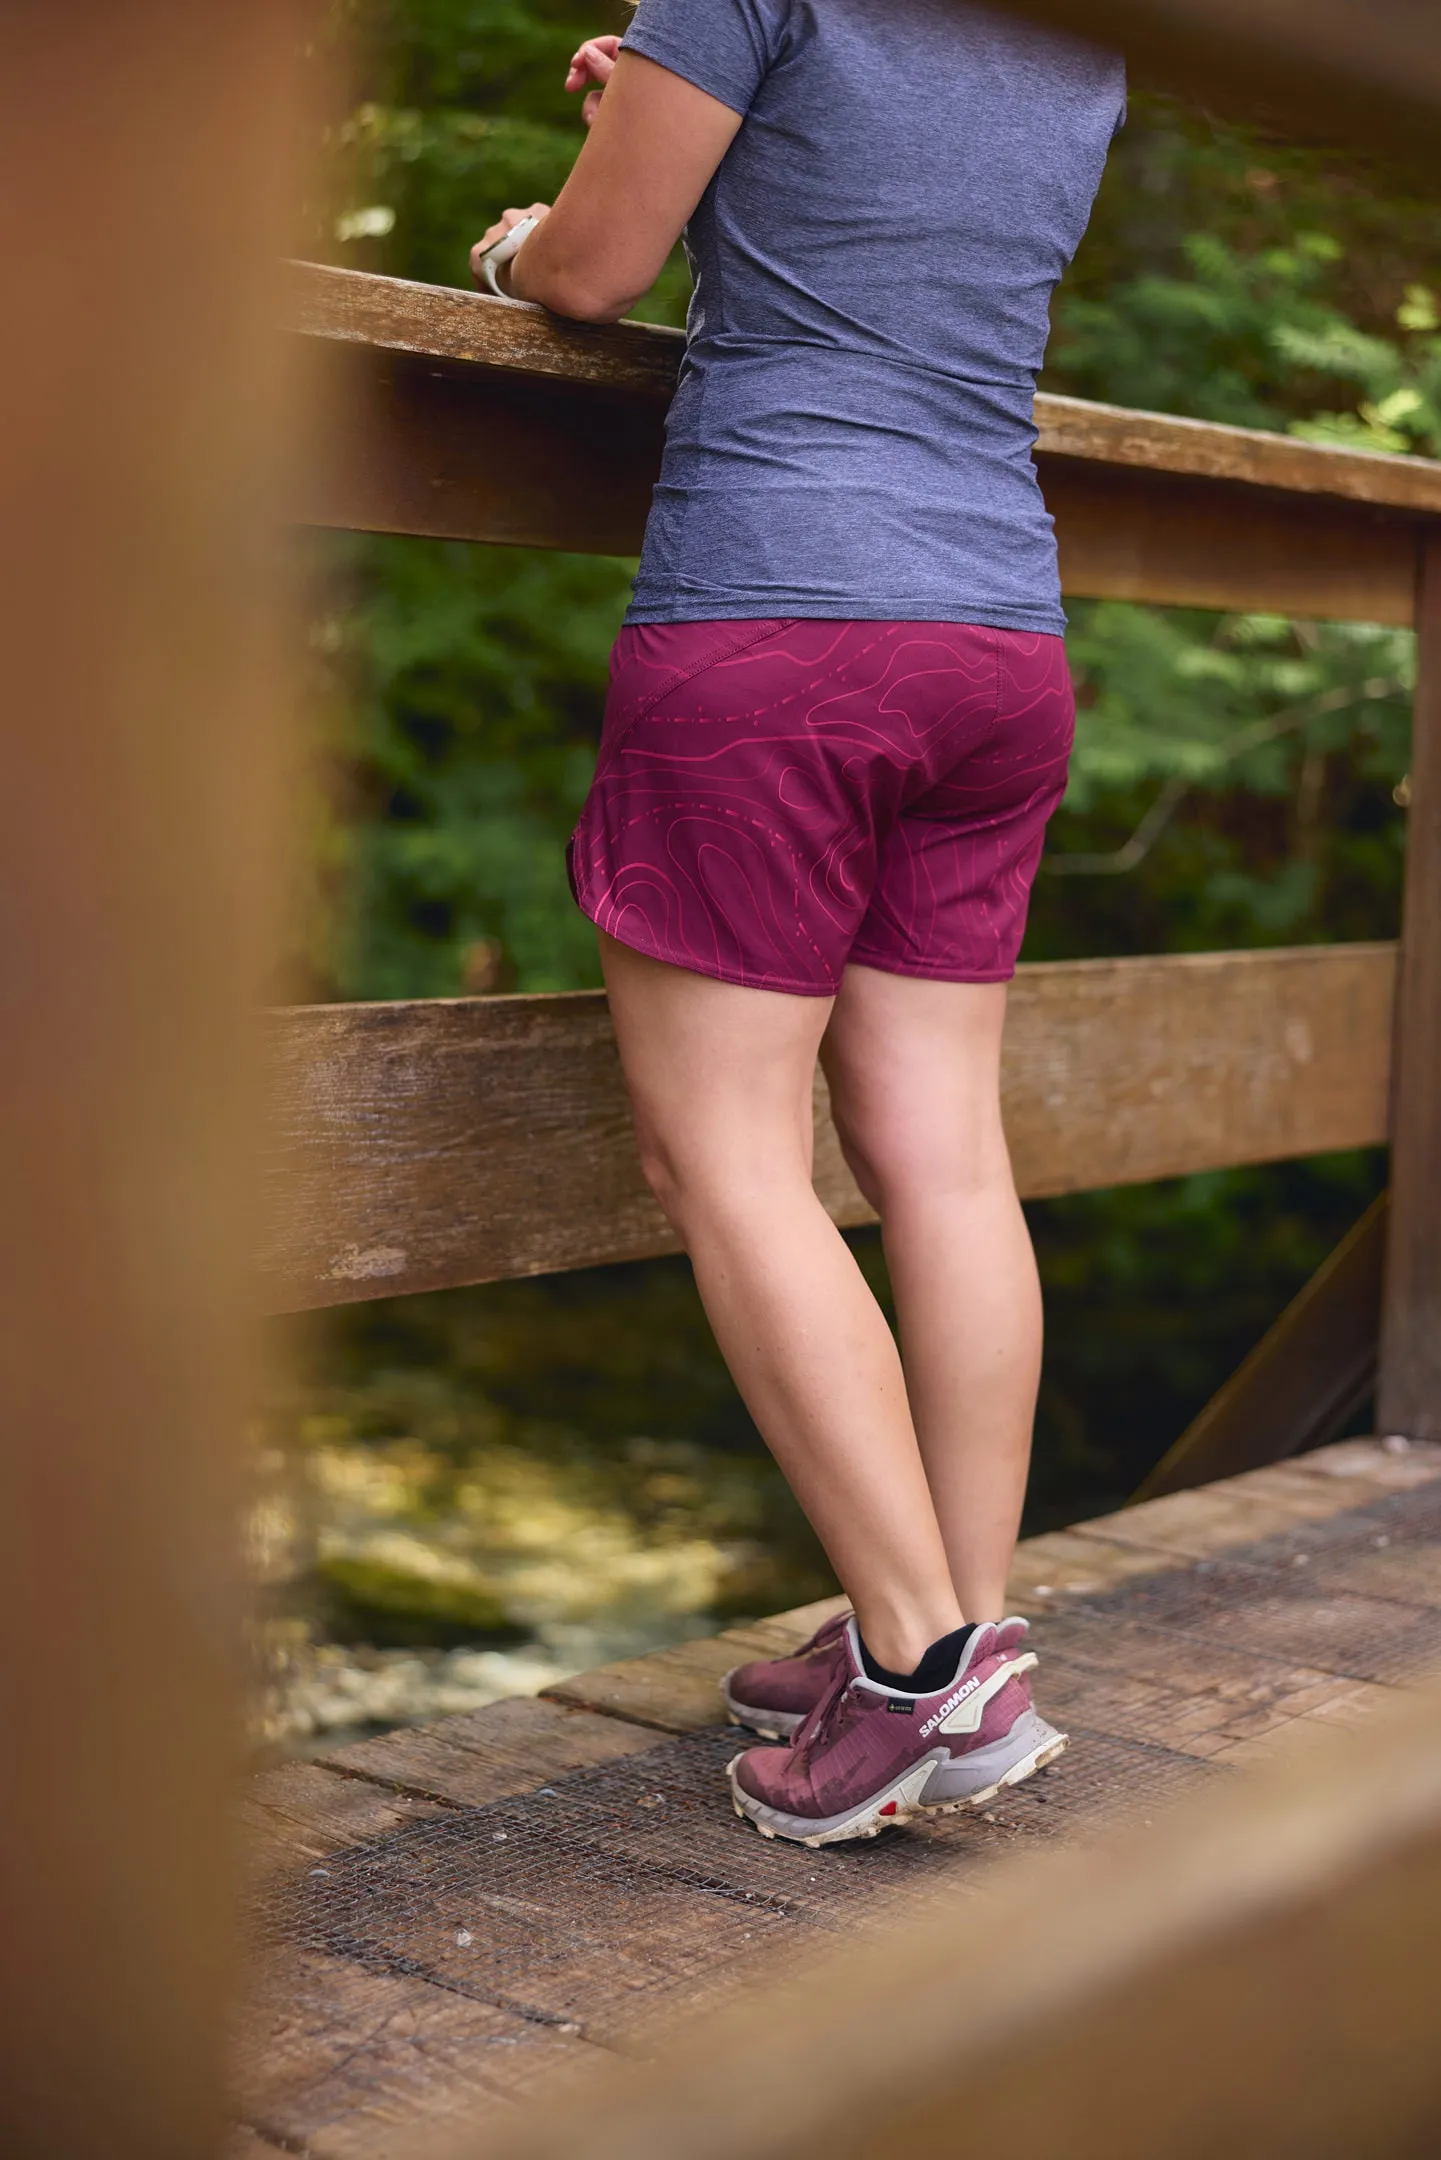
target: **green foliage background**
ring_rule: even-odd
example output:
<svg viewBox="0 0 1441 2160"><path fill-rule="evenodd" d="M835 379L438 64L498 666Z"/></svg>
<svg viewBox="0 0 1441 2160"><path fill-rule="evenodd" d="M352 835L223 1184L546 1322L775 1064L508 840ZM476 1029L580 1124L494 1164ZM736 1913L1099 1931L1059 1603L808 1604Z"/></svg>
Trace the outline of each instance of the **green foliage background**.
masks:
<svg viewBox="0 0 1441 2160"><path fill-rule="evenodd" d="M579 987L598 980L591 934L566 891L562 850L592 769L609 646L628 592L626 562L403 541L332 539L310 561L318 754L313 802L315 887L290 986L308 997L376 997ZM1036 892L1027 959L1391 936L1397 925L1405 817L1392 795L1406 769L1412 640L1394 630L1075 604L1069 645L1081 706L1073 779ZM1076 265L1057 298L1046 389L1396 452L1441 452L1441 211L1390 195L1328 157L1260 141L1163 100L1136 98ZM1377 1160L1348 1158L1085 1197L1032 1210L1052 1316L1038 1455L1037 1506L1048 1519L1121 1493L1171 1439L1365 1203L1383 1173ZM314 210L313 251L350 266L463 285L469 245L502 206L554 195L579 143L579 115L560 87L578 37L624 25L614 0L341 0L335 25L358 53L355 98L329 139L329 198ZM521 1401L571 1371L570 1416L605 1428L610 1417L566 1348L595 1343L577 1311L605 1308L608 1330L664 1326L665 1399L650 1402L650 1426L743 1442L745 1417L718 1382L703 1322L669 1264L561 1285L522 1285L369 1311L340 1323L329 1356L357 1374L368 1358L419 1371L477 1325L493 1348L487 1386ZM679 323L687 282L677 260L640 313Z"/></svg>

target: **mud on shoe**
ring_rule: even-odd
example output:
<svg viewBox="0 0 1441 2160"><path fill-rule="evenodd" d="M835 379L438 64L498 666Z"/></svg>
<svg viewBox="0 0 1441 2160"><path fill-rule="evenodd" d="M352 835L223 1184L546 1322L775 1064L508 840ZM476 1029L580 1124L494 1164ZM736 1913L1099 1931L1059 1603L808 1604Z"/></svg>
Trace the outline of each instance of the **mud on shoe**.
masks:
<svg viewBox="0 0 1441 2160"><path fill-rule="evenodd" d="M727 1767L736 1812L755 1823L762 1834L818 1846L873 1836L920 1815L978 1807L1058 1758L1067 1738L1039 1717L1032 1706L1026 1675L1038 1661L993 1622L978 1627L968 1636L951 1680L932 1693L910 1694L867 1677L853 1617L837 1637L841 1656L831 1692L809 1717L791 1747L746 1750Z"/></svg>

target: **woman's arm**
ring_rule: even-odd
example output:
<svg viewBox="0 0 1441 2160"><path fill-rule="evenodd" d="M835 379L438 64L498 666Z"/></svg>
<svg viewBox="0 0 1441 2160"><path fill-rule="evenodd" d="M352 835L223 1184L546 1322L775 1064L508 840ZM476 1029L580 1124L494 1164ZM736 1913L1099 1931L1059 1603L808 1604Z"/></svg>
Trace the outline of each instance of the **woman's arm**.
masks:
<svg viewBox="0 0 1441 2160"><path fill-rule="evenodd" d="M544 217L509 265L503 281L517 298L539 302L562 316L599 323L617 320L649 290L740 126L740 114L682 78L639 55L622 50L606 84L578 159L553 208L535 204L526 212L510 210L477 246L476 254L523 215Z"/></svg>

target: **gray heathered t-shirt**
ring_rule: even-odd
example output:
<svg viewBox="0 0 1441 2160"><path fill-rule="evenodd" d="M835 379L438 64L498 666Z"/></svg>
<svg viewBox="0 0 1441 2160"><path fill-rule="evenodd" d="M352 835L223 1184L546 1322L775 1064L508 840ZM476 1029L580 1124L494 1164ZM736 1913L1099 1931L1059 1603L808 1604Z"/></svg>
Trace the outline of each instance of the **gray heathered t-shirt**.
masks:
<svg viewBox="0 0 1441 2160"><path fill-rule="evenodd" d="M1122 61L1095 48L953 0L643 0L623 42L743 114L743 124L690 222L685 239L696 281L684 360L628 621L655 622L777 616L949 620L1045 632L1063 629L1053 532L1032 467L1034 383L1046 346L1050 294L1081 238L1125 97Z"/></svg>

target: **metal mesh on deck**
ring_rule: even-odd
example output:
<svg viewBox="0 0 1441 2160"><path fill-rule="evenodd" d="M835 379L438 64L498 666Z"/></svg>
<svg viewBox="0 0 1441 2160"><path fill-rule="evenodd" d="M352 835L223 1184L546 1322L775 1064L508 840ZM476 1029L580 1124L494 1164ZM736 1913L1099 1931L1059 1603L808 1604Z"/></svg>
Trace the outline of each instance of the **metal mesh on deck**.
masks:
<svg viewBox="0 0 1441 2160"><path fill-rule="evenodd" d="M293 1970L332 1960L351 1973L411 1979L559 2032L610 2041L662 2007L694 2009L723 1995L759 1954L855 1931L944 1884L965 1888L998 1852L1121 1818L1142 1824L1184 1788L1224 1774L1189 1754L1089 1726L1084 1677L1072 1670L1072 1749L1051 1769L977 1814L923 1821L861 1845L821 1850L765 1841L732 1814L723 1767L745 1738L728 1727L660 1741L650 1750L572 1772L525 1794L410 1824L271 1884L258 1902L256 1929L272 1960ZM1386 1567L1425 1572L1424 1549L1441 1541L1441 1482L1268 1538L1212 1562L1187 1563L1067 1607L1102 1622L1107 1615L1258 1656L1371 1680L1404 1681L1441 1654L1441 1608L1385 1594ZM1104 1725L1104 1689L1093 1706ZM1044 1659L1047 1622L1036 1631Z"/></svg>
<svg viewBox="0 0 1441 2160"><path fill-rule="evenodd" d="M1413 1681L1441 1660L1441 1603L1419 1604L1419 1591L1397 1596L1384 1557L1393 1551L1416 1556L1441 1541L1441 1487L1441 1483L1389 1496L1324 1521L1306 1523L1209 1561L1188 1562L1076 1603L1086 1610L1218 1640L1260 1655L1314 1667L1348 1678L1397 1685ZM1435 1568L1433 1598L1441 1591L1440 1564Z"/></svg>
<svg viewBox="0 0 1441 2160"><path fill-rule="evenodd" d="M1093 1734L1051 1770L977 1816L940 1818L861 1845L820 1851L763 1839L733 1815L722 1771L739 1743L733 1729L665 1741L646 1753L574 1773L528 1794L416 1824L339 1853L269 1888L256 1915L263 1940L356 1963L370 1972L413 1975L542 2021L586 2029L678 1991L693 1999L718 1992L730 1962L877 1918L900 1898L959 1882L1018 1839L1049 1838L1084 1819L1157 1806L1202 1769L1170 1753Z"/></svg>

